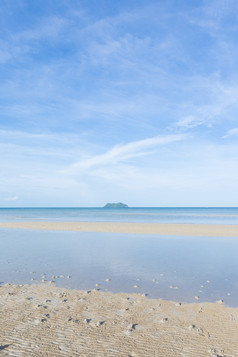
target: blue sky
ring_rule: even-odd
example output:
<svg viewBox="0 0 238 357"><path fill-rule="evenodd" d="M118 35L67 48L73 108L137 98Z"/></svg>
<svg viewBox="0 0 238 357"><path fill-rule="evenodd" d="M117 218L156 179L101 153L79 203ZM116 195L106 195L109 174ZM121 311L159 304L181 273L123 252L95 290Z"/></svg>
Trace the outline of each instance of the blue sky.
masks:
<svg viewBox="0 0 238 357"><path fill-rule="evenodd" d="M197 1L93 0L70 1L62 0L0 0L0 168L0 206L101 206L108 202L122 201L132 206L238 206L238 39L238 2L234 0Z"/></svg>

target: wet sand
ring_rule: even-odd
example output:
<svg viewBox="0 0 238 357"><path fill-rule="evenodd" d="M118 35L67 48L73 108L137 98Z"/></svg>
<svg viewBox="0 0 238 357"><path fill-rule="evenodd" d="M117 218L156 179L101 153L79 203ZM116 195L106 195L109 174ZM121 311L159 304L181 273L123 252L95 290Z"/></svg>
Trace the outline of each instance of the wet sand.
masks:
<svg viewBox="0 0 238 357"><path fill-rule="evenodd" d="M228 357L238 356L238 309L225 307L220 303L210 303L182 304L169 301L147 299L146 297L138 294L120 294L104 293L94 290L90 292L82 291L61 289L47 284L33 285L12 286L7 284L0 287L0 356L98 356L121 356L129 357L156 356L171 357L178 356L189 357L193 356Z"/></svg>
<svg viewBox="0 0 238 357"><path fill-rule="evenodd" d="M56 221L32 222L26 221L28 222L0 222L0 228L30 229L45 230L79 231L90 232L101 232L143 234L173 235L182 236L194 236L225 237L238 237L238 225L205 224L170 224L148 223L138 223L116 222L68 222Z"/></svg>
<svg viewBox="0 0 238 357"><path fill-rule="evenodd" d="M121 293L116 294L95 290L89 291L69 290L57 287L46 282L42 284L30 285L0 285L0 356L66 356L82 356L87 357L118 356L132 357L157 356L170 357L174 356L193 357L238 357L238 308L225 307L221 300L216 303L195 303L191 304L155 299L149 299L142 295ZM0 228L102 232L201 236L238 237L238 227L229 225L165 224L89 222L9 222L0 224Z"/></svg>

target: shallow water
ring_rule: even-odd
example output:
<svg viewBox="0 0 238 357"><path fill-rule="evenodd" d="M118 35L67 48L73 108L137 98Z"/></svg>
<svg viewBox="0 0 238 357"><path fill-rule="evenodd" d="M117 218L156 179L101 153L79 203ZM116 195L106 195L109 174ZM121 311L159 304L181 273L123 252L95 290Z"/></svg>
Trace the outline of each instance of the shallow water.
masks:
<svg viewBox="0 0 238 357"><path fill-rule="evenodd" d="M47 281L51 280L51 275L63 275L64 277L55 279L56 285L62 287L92 290L98 282L102 291L148 293L148 297L191 302L216 301L222 298L226 304L232 306L238 306L238 262L237 258L238 244L238 238L181 237L166 236L99 233L39 231L0 229L0 283L28 284L41 282L41 274L45 273ZM105 282L107 278L111 278L110 282ZM199 296L199 300L195 300L195 296ZM133 288L135 284L139 288ZM37 279L31 282L32 278ZM70 275L70 279L65 278Z"/></svg>
<svg viewBox="0 0 238 357"><path fill-rule="evenodd" d="M94 208L0 208L0 221L103 221L126 222L168 223L178 223L223 224L238 224L238 208L195 208L191 207L183 208L154 208L145 207L141 208L112 209Z"/></svg>

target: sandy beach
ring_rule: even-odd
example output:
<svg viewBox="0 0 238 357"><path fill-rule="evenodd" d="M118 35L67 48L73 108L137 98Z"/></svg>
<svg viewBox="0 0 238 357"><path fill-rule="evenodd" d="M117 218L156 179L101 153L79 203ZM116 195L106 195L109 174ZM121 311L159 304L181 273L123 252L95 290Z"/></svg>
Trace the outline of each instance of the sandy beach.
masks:
<svg viewBox="0 0 238 357"><path fill-rule="evenodd" d="M160 300L152 300L138 294L121 294L103 293L97 290L87 291L81 291L61 289L46 284L27 286L12 286L7 284L0 287L0 356L80 356L122 356L128 357L161 356L165 357L180 356L188 356L233 357L238 356L238 309L225 307L220 303L208 303L186 304Z"/></svg>
<svg viewBox="0 0 238 357"><path fill-rule="evenodd" d="M24 285L16 285L4 284L0 285L0 356L7 356L93 356L97 357L114 356L133 357L156 356L171 357L177 356L238 357L238 308L226 307L221 300L214 303L188 303L158 299L150 299L144 295L138 294L104 292L94 289L90 291L70 290L56 287L46 282L42 284ZM122 223L108 222L5 222L0 224L0 228L17 229L77 231L171 235L206 236L213 237L238 237L238 226L226 225Z"/></svg>
<svg viewBox="0 0 238 357"><path fill-rule="evenodd" d="M221 237L238 237L238 225L212 224L169 224L147 223L138 223L116 222L73 222L51 221L33 222L27 221L25 222L0 222L0 228L28 229L47 230L77 231L88 232L101 232L137 234L150 234L184 236L198 236Z"/></svg>

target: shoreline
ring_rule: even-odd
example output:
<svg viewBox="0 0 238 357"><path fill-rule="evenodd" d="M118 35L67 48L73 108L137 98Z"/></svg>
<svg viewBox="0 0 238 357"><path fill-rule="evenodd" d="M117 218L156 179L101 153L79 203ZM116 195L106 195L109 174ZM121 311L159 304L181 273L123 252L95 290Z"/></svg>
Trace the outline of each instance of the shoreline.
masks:
<svg viewBox="0 0 238 357"><path fill-rule="evenodd" d="M0 228L15 229L47 230L73 231L86 232L114 233L135 234L151 234L164 235L187 236L198 236L221 237L238 237L238 225L208 224L182 224L173 223L169 224L159 223L142 223L120 222L91 222L61 221L45 221L39 222L31 221L17 222L0 222Z"/></svg>
<svg viewBox="0 0 238 357"><path fill-rule="evenodd" d="M233 357L238 356L238 341L237 337L238 323L238 308L233 308L216 303L176 303L172 301L157 299L149 299L139 294L133 294L101 292L96 290L89 291L69 290L43 284L37 285L13 285L8 284L0 286L0 350L2 356L16 355L27 356L111 356L131 357L154 356L184 356Z"/></svg>

